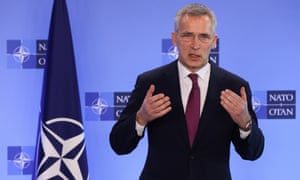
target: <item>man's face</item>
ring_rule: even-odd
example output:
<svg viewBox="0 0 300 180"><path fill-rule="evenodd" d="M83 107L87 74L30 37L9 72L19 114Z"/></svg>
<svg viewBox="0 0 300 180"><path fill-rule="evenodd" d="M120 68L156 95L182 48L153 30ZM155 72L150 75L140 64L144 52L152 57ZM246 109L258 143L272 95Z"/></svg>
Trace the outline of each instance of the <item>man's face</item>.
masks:
<svg viewBox="0 0 300 180"><path fill-rule="evenodd" d="M191 71L193 72L197 71L201 68L208 63L208 57L210 53L211 48L216 46L217 35L213 34L212 29L212 25L211 21L209 17L205 15L201 16L193 16L185 15L181 20L177 31L172 33L172 41L174 46L177 46L179 53L179 59L182 64Z"/></svg>

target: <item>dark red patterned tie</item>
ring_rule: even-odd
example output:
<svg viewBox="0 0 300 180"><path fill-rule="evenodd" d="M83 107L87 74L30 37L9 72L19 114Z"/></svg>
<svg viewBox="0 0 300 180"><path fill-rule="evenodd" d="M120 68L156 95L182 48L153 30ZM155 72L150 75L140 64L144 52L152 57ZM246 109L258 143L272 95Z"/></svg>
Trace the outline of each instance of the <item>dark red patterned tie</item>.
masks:
<svg viewBox="0 0 300 180"><path fill-rule="evenodd" d="M186 113L185 113L187 124L188 131L189 137L190 146L192 147L192 146L197 130L200 117L200 89L198 85L198 75L193 73L189 74L190 79L191 77L192 83L192 87L188 100L186 108Z"/></svg>

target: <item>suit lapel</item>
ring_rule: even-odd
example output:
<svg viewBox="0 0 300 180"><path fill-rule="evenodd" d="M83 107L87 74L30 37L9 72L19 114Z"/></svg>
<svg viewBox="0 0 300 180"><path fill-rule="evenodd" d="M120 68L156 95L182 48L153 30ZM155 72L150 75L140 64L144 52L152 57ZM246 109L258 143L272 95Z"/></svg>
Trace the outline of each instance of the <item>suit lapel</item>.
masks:
<svg viewBox="0 0 300 180"><path fill-rule="evenodd" d="M170 71L165 71L164 82L165 80L166 93L170 98L171 99L172 113L173 118L178 120L178 131L177 135L182 140L179 140L179 142L183 142L185 147L190 145L189 144L188 135L185 117L182 101L181 96L179 78L178 72L177 61L175 61L169 65L172 67L168 69Z"/></svg>

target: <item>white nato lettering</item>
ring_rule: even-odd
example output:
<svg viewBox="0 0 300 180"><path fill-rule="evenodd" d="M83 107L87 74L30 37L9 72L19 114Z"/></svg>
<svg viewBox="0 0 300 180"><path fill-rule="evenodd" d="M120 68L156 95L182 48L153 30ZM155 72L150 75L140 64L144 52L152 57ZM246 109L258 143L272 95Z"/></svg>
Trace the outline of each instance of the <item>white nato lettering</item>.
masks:
<svg viewBox="0 0 300 180"><path fill-rule="evenodd" d="M44 57L40 57L42 58L38 58L38 64L42 66L44 66L46 63L46 58Z"/></svg>
<svg viewBox="0 0 300 180"><path fill-rule="evenodd" d="M123 110L124 109L118 109L117 111L116 109L115 115L118 119L119 118Z"/></svg>
<svg viewBox="0 0 300 180"><path fill-rule="evenodd" d="M46 52L47 50L47 46L46 42L39 42L38 45L38 51L41 52Z"/></svg>
<svg viewBox="0 0 300 180"><path fill-rule="evenodd" d="M268 110L268 114L271 116L293 116L294 114L294 108L271 108Z"/></svg>
<svg viewBox="0 0 300 180"><path fill-rule="evenodd" d="M270 94L269 97L269 102L290 102L294 101L294 95L292 94Z"/></svg>
<svg viewBox="0 0 300 180"><path fill-rule="evenodd" d="M119 96L121 95L117 96L116 97L116 104L123 104L128 103L128 101L130 97L129 95L123 96Z"/></svg>

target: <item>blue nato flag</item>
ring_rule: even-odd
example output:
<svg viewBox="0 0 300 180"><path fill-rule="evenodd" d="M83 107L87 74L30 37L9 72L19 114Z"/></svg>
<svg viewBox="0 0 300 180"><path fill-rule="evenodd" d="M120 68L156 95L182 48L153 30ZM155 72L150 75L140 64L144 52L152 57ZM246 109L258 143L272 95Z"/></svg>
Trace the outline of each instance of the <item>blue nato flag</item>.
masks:
<svg viewBox="0 0 300 180"><path fill-rule="evenodd" d="M84 180L89 179L84 130L82 119L81 109L77 77L75 60L70 26L66 2L65 0L55 0L53 6L48 41L47 60L44 73L43 90L42 90L40 123L37 141L36 162L36 168L33 174L33 179L43 180L46 179L69 179Z"/></svg>

